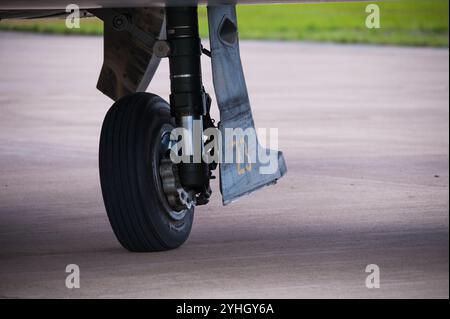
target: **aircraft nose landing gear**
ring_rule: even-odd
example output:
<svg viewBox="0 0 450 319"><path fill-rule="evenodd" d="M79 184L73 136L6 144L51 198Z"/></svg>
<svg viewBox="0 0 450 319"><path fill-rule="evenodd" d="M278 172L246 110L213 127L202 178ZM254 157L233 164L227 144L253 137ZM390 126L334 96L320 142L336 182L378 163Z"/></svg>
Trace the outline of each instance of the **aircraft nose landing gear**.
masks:
<svg viewBox="0 0 450 319"><path fill-rule="evenodd" d="M110 222L119 241L126 248L132 251L153 251L173 249L181 245L187 238L191 230L195 206L207 204L211 194L209 182L218 163L205 163L202 155L231 154L238 154L242 145L247 156L245 170L241 169L241 160L220 162L220 188L224 205L265 186L273 184L286 173L286 168L282 152L274 151L269 170L258 157L250 163L251 154L265 154L267 150L261 147L256 139L255 143L246 142L241 133L229 140L225 137L228 130L255 132L254 124L239 53L236 12L234 5L208 6L211 52L202 48L198 32L197 7L167 7L165 12L167 40L152 41L154 55L169 58L171 88L170 105L158 96L146 93L133 93L118 100L110 109L105 119L101 133L99 166L103 197ZM202 52L211 57L214 87L220 114L220 123L217 129L209 114L211 98L205 93L202 81L200 58ZM182 163L174 163L170 157L171 146L170 132L176 127L190 133L182 137ZM203 129L214 128L221 136L204 141ZM210 148L211 140L215 146Z"/></svg>
<svg viewBox="0 0 450 319"><path fill-rule="evenodd" d="M201 46L198 31L197 7L176 7L167 9L167 43L170 47L169 56L171 87L170 106L158 96L146 93L135 93L118 100L111 108L106 117L102 129L100 147L100 176L103 196L109 219L118 240L127 249L133 251L155 251L176 248L186 240L191 230L195 205L207 204L210 195L209 180L211 166L203 162L174 164L169 157L170 147L170 132L176 125L192 133L194 120L202 123L207 113L210 100L203 89L200 64ZM187 154L193 160L196 140L185 141L191 144L186 148L192 152Z"/></svg>

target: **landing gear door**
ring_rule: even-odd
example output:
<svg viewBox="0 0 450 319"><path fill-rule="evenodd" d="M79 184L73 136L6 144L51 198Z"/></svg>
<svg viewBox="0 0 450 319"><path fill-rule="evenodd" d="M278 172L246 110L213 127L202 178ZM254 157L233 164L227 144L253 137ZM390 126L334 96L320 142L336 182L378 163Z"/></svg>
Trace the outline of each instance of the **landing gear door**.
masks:
<svg viewBox="0 0 450 319"><path fill-rule="evenodd" d="M257 138L240 57L238 38L237 19L234 5L219 5L217 6L208 6L208 17L212 67L214 88L220 113L220 123L219 127L222 138L222 156L220 166L220 181L223 203L225 205L264 186L273 184L286 173L285 161L281 152L265 149L260 145Z"/></svg>

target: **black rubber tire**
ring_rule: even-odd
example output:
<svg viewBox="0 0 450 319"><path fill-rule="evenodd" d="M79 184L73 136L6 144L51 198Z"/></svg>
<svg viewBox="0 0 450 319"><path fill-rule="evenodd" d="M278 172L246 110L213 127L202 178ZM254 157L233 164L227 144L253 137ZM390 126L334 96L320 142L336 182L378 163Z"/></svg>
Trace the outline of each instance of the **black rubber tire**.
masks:
<svg viewBox="0 0 450 319"><path fill-rule="evenodd" d="M159 171L160 134L162 130L175 126L171 117L168 103L158 96L147 93L134 93L118 100L109 110L104 120L101 133L99 155L99 163L101 187L106 210L113 230L117 238L123 247L134 252L162 251L178 247L188 238L192 225L194 213L194 208L185 211L183 218L176 220L167 213L170 209L163 193Z"/></svg>

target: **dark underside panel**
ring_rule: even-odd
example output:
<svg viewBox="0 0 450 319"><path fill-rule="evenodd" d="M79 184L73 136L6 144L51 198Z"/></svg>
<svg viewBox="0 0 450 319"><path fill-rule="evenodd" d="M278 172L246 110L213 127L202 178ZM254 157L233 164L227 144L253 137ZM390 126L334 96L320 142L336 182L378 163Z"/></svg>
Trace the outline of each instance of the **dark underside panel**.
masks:
<svg viewBox="0 0 450 319"><path fill-rule="evenodd" d="M0 10L0 19L24 19L43 18L60 17L66 15L66 12L59 9L55 10Z"/></svg>

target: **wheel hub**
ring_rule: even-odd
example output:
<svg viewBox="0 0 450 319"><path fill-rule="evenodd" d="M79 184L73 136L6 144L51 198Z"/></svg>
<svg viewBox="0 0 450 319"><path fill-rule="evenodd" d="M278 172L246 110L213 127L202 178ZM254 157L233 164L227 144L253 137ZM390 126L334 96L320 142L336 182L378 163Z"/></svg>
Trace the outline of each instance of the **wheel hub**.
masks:
<svg viewBox="0 0 450 319"><path fill-rule="evenodd" d="M187 209L191 209L195 204L195 196L194 192L190 192L185 190L181 185L178 175L178 170L176 165L168 158L163 158L160 162L159 170L162 182L163 189L170 207L177 211L181 211Z"/></svg>

